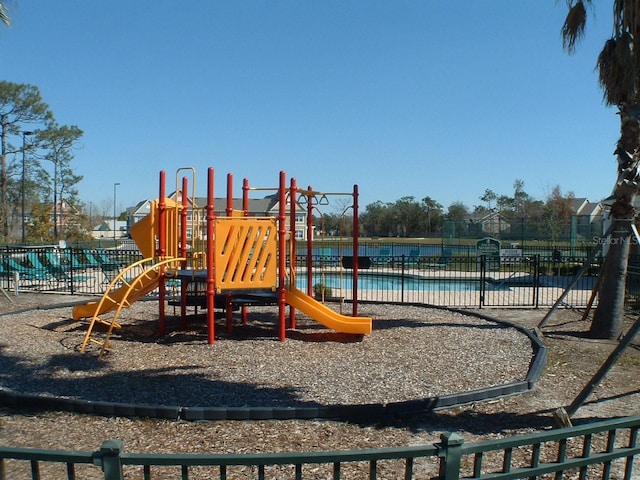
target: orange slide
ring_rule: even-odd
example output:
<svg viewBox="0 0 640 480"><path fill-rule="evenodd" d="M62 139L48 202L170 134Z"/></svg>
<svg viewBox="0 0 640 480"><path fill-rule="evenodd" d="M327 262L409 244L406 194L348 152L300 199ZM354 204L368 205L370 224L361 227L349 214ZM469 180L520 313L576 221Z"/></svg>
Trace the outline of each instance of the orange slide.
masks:
<svg viewBox="0 0 640 480"><path fill-rule="evenodd" d="M343 315L338 313L299 290L293 287L285 292L285 300L288 304L304 313L320 323L333 330L344 333L355 334L370 334L372 331L372 319L365 317L352 317Z"/></svg>
<svg viewBox="0 0 640 480"><path fill-rule="evenodd" d="M118 288L113 290L108 290L100 302L94 301L79 305L73 306L73 319L76 320L97 316L114 310L124 301L128 306L149 293L159 286L160 275L158 271L153 269L145 271L134 280L130 282L126 282Z"/></svg>
<svg viewBox="0 0 640 480"><path fill-rule="evenodd" d="M127 266L111 283L99 302L93 301L80 305L73 306L73 319L78 320L85 318L95 317L112 311L120 307L128 307L157 288L161 277L161 267L170 264L173 268L185 259L169 257L159 261L155 257L155 244L157 236L157 226L158 218L155 205L152 205L150 214L132 226L130 233L132 238L145 258ZM178 242L175 240L171 242L171 250L177 250ZM167 207L175 208L175 203L166 198ZM126 276L130 277L137 275L131 280L126 280ZM173 209L174 217L178 211ZM141 268L143 273L136 274ZM175 217L171 220L175 223Z"/></svg>

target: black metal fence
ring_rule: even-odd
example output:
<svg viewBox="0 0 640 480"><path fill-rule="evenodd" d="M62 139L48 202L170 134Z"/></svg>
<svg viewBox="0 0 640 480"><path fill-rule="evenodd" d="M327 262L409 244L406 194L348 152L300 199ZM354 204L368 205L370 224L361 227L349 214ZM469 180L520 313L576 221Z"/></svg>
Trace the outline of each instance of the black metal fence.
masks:
<svg viewBox="0 0 640 480"><path fill-rule="evenodd" d="M358 299L366 301L404 302L456 307L540 307L553 305L585 264L586 257L544 256L538 255L513 257L469 256L413 256L404 254L397 256L360 256L357 284ZM315 255L313 259L312 290L325 290L325 296L349 300L353 299L353 282L352 257ZM594 290L601 263L599 258L591 263L585 274L580 277L565 300L566 304L575 307L586 306ZM297 276L297 287L303 290L308 289L308 280L304 272ZM305 257L299 257L298 262L304 265Z"/></svg>
<svg viewBox="0 0 640 480"><path fill-rule="evenodd" d="M563 251L547 251L545 255L534 253L514 256L464 255L445 249L437 255L427 255L424 251L397 247L396 251L407 252L393 255L391 249L379 247L359 256L358 299L364 301L417 303L456 307L547 307L553 305L573 280L586 261L589 250L578 251L579 255L571 256ZM71 248L24 248L6 247L0 251L0 286L6 292L35 291L90 295L100 295L123 268L143 258L138 250ZM312 288L321 285L328 293L324 296L340 298L348 301L353 299L353 257L327 251L312 256ZM598 255L571 289L564 301L567 306L582 307L589 303L603 259ZM640 305L640 257L632 257L630 261L627 282L627 303L633 310ZM296 277L297 287L304 291L308 288L307 257L300 254L297 258L298 272Z"/></svg>
<svg viewBox="0 0 640 480"><path fill-rule="evenodd" d="M33 248L24 248L5 247L0 252L0 284L5 292L34 291L95 295L103 293L109 284L117 275L122 268L143 258L138 250L99 249L43 247Z"/></svg>

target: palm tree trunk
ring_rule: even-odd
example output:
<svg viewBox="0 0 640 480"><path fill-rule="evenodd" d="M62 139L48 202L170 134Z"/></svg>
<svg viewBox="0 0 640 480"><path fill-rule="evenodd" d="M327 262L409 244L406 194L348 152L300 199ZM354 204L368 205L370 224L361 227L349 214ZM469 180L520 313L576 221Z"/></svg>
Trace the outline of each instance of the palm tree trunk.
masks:
<svg viewBox="0 0 640 480"><path fill-rule="evenodd" d="M622 333L627 268L630 246L633 239L632 226L636 216L635 203L640 181L640 105L622 104L620 108L621 124L621 134L616 151L618 162L618 178L614 191L615 200L611 208L611 216L614 227L607 243L609 247L607 254L603 279L599 292L599 303L589 332L593 337L615 339Z"/></svg>
<svg viewBox="0 0 640 480"><path fill-rule="evenodd" d="M8 204L8 197L7 188L8 184L7 175L7 160L6 149L7 145L6 138L6 130L3 128L0 133L0 239L3 241L7 241L9 230L8 211L9 213Z"/></svg>
<svg viewBox="0 0 640 480"><path fill-rule="evenodd" d="M599 301L590 330L590 335L595 338L617 339L622 332L627 268L630 244L632 240L631 224L629 220L623 219L614 219L614 227L608 241L609 247L604 265L603 279L598 293Z"/></svg>

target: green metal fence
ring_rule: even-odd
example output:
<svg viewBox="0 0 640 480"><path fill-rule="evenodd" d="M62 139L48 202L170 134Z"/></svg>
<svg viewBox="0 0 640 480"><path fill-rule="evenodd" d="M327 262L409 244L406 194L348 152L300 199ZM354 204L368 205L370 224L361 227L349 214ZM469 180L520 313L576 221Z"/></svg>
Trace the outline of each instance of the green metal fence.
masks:
<svg viewBox="0 0 640 480"><path fill-rule="evenodd" d="M476 479L569 478L633 479L633 463L640 450L637 440L640 415L531 434L466 443L463 437L455 433L442 434L441 442L431 445L363 450L311 452L242 454L141 454L124 452L121 440L105 441L97 452L79 452L0 447L0 480L29 477L34 480L42 478L91 478L109 480L123 480L127 478L161 479L170 478L192 479L209 478L229 479L238 478L352 479L357 478L382 479L420 479L437 477L441 480Z"/></svg>

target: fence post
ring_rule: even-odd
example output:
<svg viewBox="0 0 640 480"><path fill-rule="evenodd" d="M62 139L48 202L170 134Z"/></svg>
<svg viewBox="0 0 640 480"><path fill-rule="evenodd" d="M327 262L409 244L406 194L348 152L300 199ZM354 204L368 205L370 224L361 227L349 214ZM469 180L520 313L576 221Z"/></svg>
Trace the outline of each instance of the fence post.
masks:
<svg viewBox="0 0 640 480"><path fill-rule="evenodd" d="M540 254L535 254L533 258L534 266L533 264L534 270L533 293L534 298L533 299L534 308L538 308L539 304L539 295L540 277L541 273L540 268Z"/></svg>
<svg viewBox="0 0 640 480"><path fill-rule="evenodd" d="M460 476L461 455L464 438L458 434L449 432L451 433L441 434L441 444L439 444L438 457L440 458L439 471L439 480L458 480Z"/></svg>
<svg viewBox="0 0 640 480"><path fill-rule="evenodd" d="M69 247L69 254L68 258L70 259L69 272L70 289L70 293L73 295L75 294L74 275L74 270L75 272L74 265L75 253L76 253L73 247Z"/></svg>
<svg viewBox="0 0 640 480"><path fill-rule="evenodd" d="M404 302L404 293L405 273L405 254L402 254L401 259L401 302Z"/></svg>
<svg viewBox="0 0 640 480"><path fill-rule="evenodd" d="M484 302L486 290L486 272L487 268L486 255L480 255L480 271L479 294L479 303L478 308L481 309Z"/></svg>
<svg viewBox="0 0 640 480"><path fill-rule="evenodd" d="M109 440L103 442L100 448L99 457L101 458L95 463L101 465L105 480L124 480L120 455L123 448L123 442L119 440Z"/></svg>

